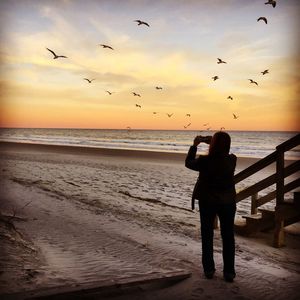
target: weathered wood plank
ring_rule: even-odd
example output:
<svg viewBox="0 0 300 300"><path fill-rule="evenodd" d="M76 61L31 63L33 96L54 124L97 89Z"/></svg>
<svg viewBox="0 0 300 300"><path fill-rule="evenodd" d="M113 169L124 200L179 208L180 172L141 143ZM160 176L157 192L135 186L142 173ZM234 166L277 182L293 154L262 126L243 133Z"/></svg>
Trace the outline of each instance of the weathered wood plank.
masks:
<svg viewBox="0 0 300 300"><path fill-rule="evenodd" d="M117 293L123 293L121 291L129 288L153 284L160 283L160 284L174 282L183 280L191 276L191 272L184 270L178 270L176 271L172 271L165 273L156 273L126 278L108 280L84 284L77 286L66 286L50 288L45 289L13 294L7 295L1 295L1 300L38 299L62 299L66 300L70 299L84 299L98 297L106 293L112 292Z"/></svg>
<svg viewBox="0 0 300 300"><path fill-rule="evenodd" d="M265 167L276 161L276 151L274 151L274 152L262 159L245 169L240 172L234 176L234 180L236 184L237 183L250 176L254 174Z"/></svg>
<svg viewBox="0 0 300 300"><path fill-rule="evenodd" d="M251 196L256 193L270 186L271 185L276 183L277 174L273 174L264 179L257 183L245 189L238 193L236 198L236 202L238 202L246 198ZM286 177L294 173L299 170L300 170L300 161L297 161L284 168L284 177Z"/></svg>
<svg viewBox="0 0 300 300"><path fill-rule="evenodd" d="M265 167L276 161L277 155L277 151L284 152L289 150L299 145L300 143L300 134L297 134L297 135L285 142L277 146L275 151L269 155L264 158L260 160L254 164L243 170L234 176L235 183L237 183L254 174Z"/></svg>
<svg viewBox="0 0 300 300"><path fill-rule="evenodd" d="M257 207L258 207L276 198L276 190L275 190L264 196L259 198L257 201ZM284 186L284 193L286 193L295 189L300 186L300 178L299 178L295 180L291 182L290 182Z"/></svg>
<svg viewBox="0 0 300 300"><path fill-rule="evenodd" d="M298 134L296 135L290 139L277 146L276 149L279 151L284 152L288 151L293 148L299 145L300 143L300 134Z"/></svg>
<svg viewBox="0 0 300 300"><path fill-rule="evenodd" d="M282 220L276 220L275 223L275 227L273 239L273 246L277 248L279 248L285 245L284 225L284 221Z"/></svg>
<svg viewBox="0 0 300 300"><path fill-rule="evenodd" d="M252 195L251 198L251 214L256 214L257 212L257 207L258 193L256 193Z"/></svg>
<svg viewBox="0 0 300 300"><path fill-rule="evenodd" d="M284 200L284 152L279 151L277 152L276 169L276 205L280 205Z"/></svg>

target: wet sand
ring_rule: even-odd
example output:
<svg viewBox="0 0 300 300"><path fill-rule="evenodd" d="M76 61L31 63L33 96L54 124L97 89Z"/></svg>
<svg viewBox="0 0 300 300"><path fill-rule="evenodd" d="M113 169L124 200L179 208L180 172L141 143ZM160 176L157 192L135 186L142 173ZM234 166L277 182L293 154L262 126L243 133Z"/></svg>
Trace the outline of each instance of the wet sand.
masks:
<svg viewBox="0 0 300 300"><path fill-rule="evenodd" d="M24 220L14 221L17 231L23 235L17 238L9 230L1 232L1 250L7 257L1 256L0 293L8 293L44 287L63 285L165 272L186 268L194 274L191 278L164 290L142 293L138 296L160 299L223 299L227 297L231 299L295 299L300 296L297 290L300 277L299 236L287 234L287 244L286 248L276 249L271 247L272 234L268 233L261 233L252 238L236 237L236 260L237 278L231 285L223 281L222 276L221 241L219 231L215 232L215 258L217 266L216 278L208 281L203 277L200 261L199 212L190 210L190 197L197 173L184 168L184 155L142 151L97 149L78 147L35 145L12 143L0 143L1 161L1 212L8 215L14 213ZM274 166L238 185L240 189L260 179L274 170ZM245 158L238 158L237 173L256 160ZM240 203L239 212L248 211L249 203ZM20 254L25 252L25 258L20 260Z"/></svg>

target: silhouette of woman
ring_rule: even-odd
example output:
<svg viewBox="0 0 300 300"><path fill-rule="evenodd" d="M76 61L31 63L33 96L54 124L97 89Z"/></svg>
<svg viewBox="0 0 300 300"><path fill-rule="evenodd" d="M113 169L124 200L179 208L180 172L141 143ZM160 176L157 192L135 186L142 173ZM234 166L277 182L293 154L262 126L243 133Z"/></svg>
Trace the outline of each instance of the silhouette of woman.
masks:
<svg viewBox="0 0 300 300"><path fill-rule="evenodd" d="M234 262L235 256L234 224L234 220L236 209L236 203L235 199L236 195L234 180L234 174L237 157L233 154L229 154L231 141L229 134L223 131L218 131L211 137L197 136L189 150L185 163L186 167L195 171L199 171L199 176L194 188L192 199L192 209L194 209L194 200L198 198L199 204L201 227L202 249L202 264L206 278L211 279L215 272L215 265L213 257L213 248L214 222L216 215L220 219L221 234L223 245L223 276L226 281L232 282L236 275ZM208 154L200 156L196 159L197 146L202 142L210 144Z"/></svg>

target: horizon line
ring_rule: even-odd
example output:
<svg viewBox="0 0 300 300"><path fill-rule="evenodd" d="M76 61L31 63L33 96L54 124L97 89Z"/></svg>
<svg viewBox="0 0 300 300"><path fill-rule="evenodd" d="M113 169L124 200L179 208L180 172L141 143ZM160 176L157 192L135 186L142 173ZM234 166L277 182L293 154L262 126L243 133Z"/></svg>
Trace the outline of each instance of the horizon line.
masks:
<svg viewBox="0 0 300 300"><path fill-rule="evenodd" d="M0 126L0 130L3 129L50 129L67 130L71 130L69 129L76 130L124 130L131 131L129 130L150 131L190 131L188 132L197 131L204 131L208 132L213 131L221 131L220 129L212 129L208 130L202 129L155 129L133 128L130 129L126 128L88 128L68 127L4 127ZM226 130L226 129L222 131L239 132L241 131L258 132L300 132L297 130L262 130L244 129L246 130L240 129L230 129Z"/></svg>

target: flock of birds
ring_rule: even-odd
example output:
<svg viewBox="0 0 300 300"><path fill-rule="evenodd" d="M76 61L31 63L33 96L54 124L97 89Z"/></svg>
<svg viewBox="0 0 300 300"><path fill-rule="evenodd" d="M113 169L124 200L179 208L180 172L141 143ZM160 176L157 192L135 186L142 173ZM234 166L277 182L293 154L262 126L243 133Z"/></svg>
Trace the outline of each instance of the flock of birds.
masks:
<svg viewBox="0 0 300 300"><path fill-rule="evenodd" d="M58 55L52 50L48 48L45 48L53 55L53 59L65 58L69 58L67 56L63 55ZM134 20L134 22L136 22L138 26L144 25L145 26L150 27L149 23L146 22L141 20ZM271 5L274 9L276 6L276 1L274 0L269 0L264 4L267 5ZM114 48L109 45L105 44L99 44L103 49L107 49L114 50ZM268 21L266 17L259 17L256 22L263 21L267 25ZM97 78L88 79L90 78L83 78L83 80L87 81L87 83L91 84ZM220 58L217 58L217 64L226 64L228 63ZM254 84L258 87L258 82L252 79L248 79L250 82L250 84ZM141 94L132 91L132 95L136 97L141 97ZM269 69L263 70L260 74L265 75L269 73ZM207 128L206 129L206 130L210 130L212 128L208 127L209 123L206 123L202 125ZM212 77L213 81L220 79L219 76L216 75ZM137 103L136 102L135 107L140 109L143 107L139 104ZM108 90L104 91L109 95L113 95L111 94L115 93ZM172 113L166 113L166 114L170 119L174 114ZM185 130L187 128L191 125L191 122L187 123L189 124L183 126ZM233 113L233 119L237 119L240 117L239 116ZM155 89L157 90L161 90L164 89L160 86L156 86ZM233 100L233 97L229 95L227 98L229 100ZM187 113L185 117L191 117L191 113ZM131 127L127 125L126 129L131 129ZM221 126L220 130L224 130L226 128L222 127ZM153 112L154 115L158 114L158 112L154 111L156 112Z"/></svg>

